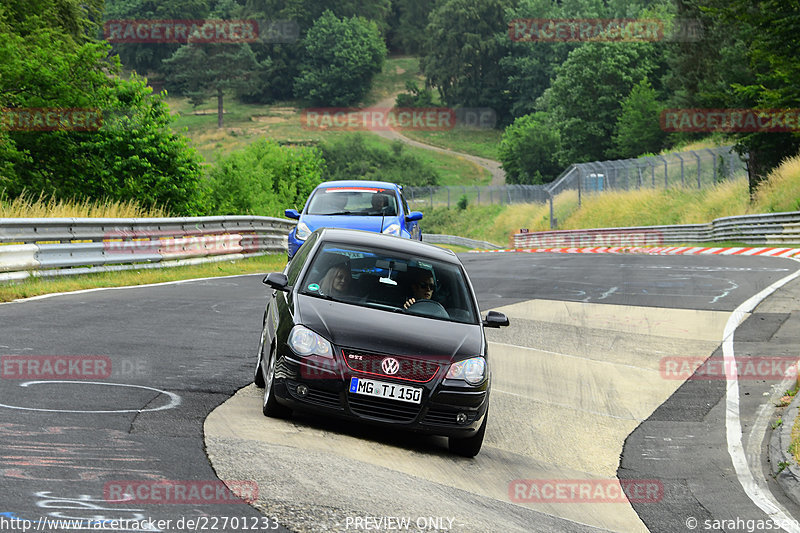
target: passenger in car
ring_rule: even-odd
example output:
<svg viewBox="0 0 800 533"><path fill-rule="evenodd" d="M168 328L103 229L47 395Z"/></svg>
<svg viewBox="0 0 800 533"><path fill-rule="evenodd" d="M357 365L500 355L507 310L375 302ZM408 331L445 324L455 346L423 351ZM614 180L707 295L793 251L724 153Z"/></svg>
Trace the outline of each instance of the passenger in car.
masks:
<svg viewBox="0 0 800 533"><path fill-rule="evenodd" d="M350 261L346 259L332 265L321 280L319 290L321 294L338 298L350 296L350 289L352 282Z"/></svg>

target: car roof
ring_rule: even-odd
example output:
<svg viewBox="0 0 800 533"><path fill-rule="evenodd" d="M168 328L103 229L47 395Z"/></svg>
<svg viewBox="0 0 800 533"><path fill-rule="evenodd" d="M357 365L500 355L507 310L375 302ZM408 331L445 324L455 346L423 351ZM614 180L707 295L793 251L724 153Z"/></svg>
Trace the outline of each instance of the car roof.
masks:
<svg viewBox="0 0 800 533"><path fill-rule="evenodd" d="M320 183L316 188L343 187L355 187L378 188L398 189L401 187L395 183L379 181L353 180L338 180L336 181L331 181Z"/></svg>
<svg viewBox="0 0 800 533"><path fill-rule="evenodd" d="M333 241L338 243L380 248L419 256L455 264L461 264L456 255L450 250L414 240L367 231L338 228L321 228L315 231L320 232L319 243Z"/></svg>

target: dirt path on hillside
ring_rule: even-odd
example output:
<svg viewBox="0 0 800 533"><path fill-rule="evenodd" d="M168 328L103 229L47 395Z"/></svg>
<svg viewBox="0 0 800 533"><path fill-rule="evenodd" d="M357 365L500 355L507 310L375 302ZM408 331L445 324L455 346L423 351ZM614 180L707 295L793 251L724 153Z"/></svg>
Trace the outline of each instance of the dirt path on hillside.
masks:
<svg viewBox="0 0 800 533"><path fill-rule="evenodd" d="M398 140L408 145L423 149L430 150L455 156L469 161L489 171L492 177L490 185L504 185L506 182L505 173L501 166L500 162L465 153L442 148L411 139L403 135L394 129L388 130L380 130L370 131L374 134L390 140ZM381 108L390 108L394 107L396 95L386 98L378 102L374 107Z"/></svg>

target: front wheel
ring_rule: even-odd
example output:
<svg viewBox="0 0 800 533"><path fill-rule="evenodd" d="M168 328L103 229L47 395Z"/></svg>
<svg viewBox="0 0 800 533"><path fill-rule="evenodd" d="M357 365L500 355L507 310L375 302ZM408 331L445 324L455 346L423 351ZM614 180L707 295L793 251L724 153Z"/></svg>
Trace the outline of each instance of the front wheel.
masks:
<svg viewBox="0 0 800 533"><path fill-rule="evenodd" d="M448 437L448 447L451 453L466 457L474 457L480 452L484 438L488 417L488 410L478 431L472 436L464 438Z"/></svg>
<svg viewBox="0 0 800 533"><path fill-rule="evenodd" d="M265 339L267 326L265 317L264 326L261 336L261 339L259 343L257 361L254 372L254 383L257 388L265 388L265 381L262 372L262 363Z"/></svg>
<svg viewBox="0 0 800 533"><path fill-rule="evenodd" d="M266 370L266 376L263 377L265 383L262 410L264 416L275 418L288 418L292 413L291 409L283 405L279 404L274 394L275 369L276 359L275 350L270 348L267 361L264 360L263 348L260 358L261 361L260 368L265 364L267 365Z"/></svg>

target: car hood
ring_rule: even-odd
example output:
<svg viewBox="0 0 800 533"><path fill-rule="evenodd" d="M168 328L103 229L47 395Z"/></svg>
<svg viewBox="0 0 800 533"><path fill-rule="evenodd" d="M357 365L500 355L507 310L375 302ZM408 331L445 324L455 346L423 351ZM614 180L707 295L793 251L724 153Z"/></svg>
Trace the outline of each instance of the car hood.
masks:
<svg viewBox="0 0 800 533"><path fill-rule="evenodd" d="M369 308L298 294L296 302L296 321L324 336L337 346L370 352L409 356L446 358L451 362L478 355L484 355L482 327L477 324L463 324Z"/></svg>
<svg viewBox="0 0 800 533"><path fill-rule="evenodd" d="M379 233L389 224L396 221L397 216L385 216L387 217L376 216L334 215L336 216L318 215L303 215L301 219L309 228L312 231L322 227L353 229L361 230Z"/></svg>

